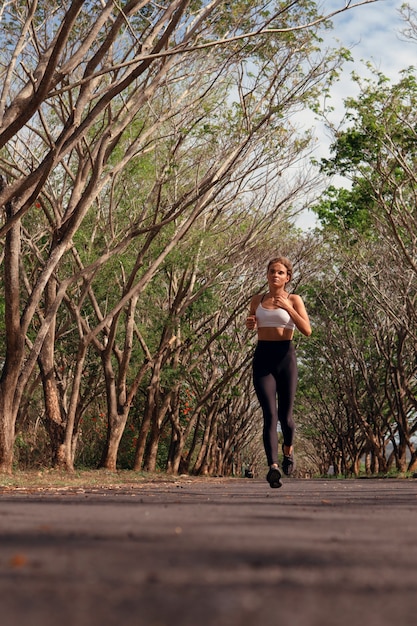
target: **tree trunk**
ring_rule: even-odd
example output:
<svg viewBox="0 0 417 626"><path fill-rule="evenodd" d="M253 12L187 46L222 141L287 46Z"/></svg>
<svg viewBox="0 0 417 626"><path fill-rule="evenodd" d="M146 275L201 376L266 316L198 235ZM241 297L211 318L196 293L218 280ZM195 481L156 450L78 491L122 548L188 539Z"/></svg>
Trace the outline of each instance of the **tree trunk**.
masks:
<svg viewBox="0 0 417 626"><path fill-rule="evenodd" d="M114 416L110 416L109 423L108 433L105 450L103 456L100 466L106 469L112 470L116 470L118 453L121 439L123 435L128 415L128 411Z"/></svg>
<svg viewBox="0 0 417 626"><path fill-rule="evenodd" d="M134 470L139 471L142 467L145 455L146 444L153 421L153 417L157 411L159 395L159 387L162 362L162 356L160 353L152 366L152 375L150 384L148 388L148 394L143 417L140 429L136 448L134 464Z"/></svg>
<svg viewBox="0 0 417 626"><path fill-rule="evenodd" d="M48 432L50 440L52 452L52 465L62 469L66 467L65 433L65 426L66 418L57 386L55 375L55 336L56 320L54 319L50 326L39 355L38 360L41 376L44 395L46 428ZM51 278L45 290L45 310L48 310L50 303L56 298L56 285Z"/></svg>
<svg viewBox="0 0 417 626"><path fill-rule="evenodd" d="M13 407L14 389L12 385L8 385L8 377L2 378L0 385L0 472L11 473L13 464L13 453L15 433L15 429L16 415Z"/></svg>
<svg viewBox="0 0 417 626"><path fill-rule="evenodd" d="M154 472L156 469L158 448L161 434L161 420L155 415L152 421L152 426L150 435L146 451L146 454L144 464L144 470L148 472Z"/></svg>
<svg viewBox="0 0 417 626"><path fill-rule="evenodd" d="M145 409L139 432L138 439L136 447L134 463L133 469L136 471L140 471L142 469L142 465L145 453L146 443L150 428L151 422L151 414L152 412L148 404Z"/></svg>
<svg viewBox="0 0 417 626"><path fill-rule="evenodd" d="M204 475L208 474L208 463L207 459L212 441L212 437L215 418L216 414L216 410L214 406L212 406L208 416L207 415L206 421L202 444L200 450L198 457L194 465L193 474L200 475Z"/></svg>
<svg viewBox="0 0 417 626"><path fill-rule="evenodd" d="M22 335L20 323L20 287L19 262L21 249L20 240L20 221L16 221L7 233L4 251L4 279L5 301L5 339L6 347L5 360L0 381L0 471L11 473L13 464L13 452L15 433L15 427L19 404L16 399L19 377L24 356L25 339ZM13 204L10 202L6 204L6 219L11 219L14 214ZM0 175L0 192L4 190L5 185L2 177Z"/></svg>
<svg viewBox="0 0 417 626"><path fill-rule="evenodd" d="M173 474L178 474L180 470L183 448L184 450L185 439L181 432L177 429L173 428L172 430L171 443L168 457L167 468L168 473ZM188 466L186 471L188 472Z"/></svg>
<svg viewBox="0 0 417 626"><path fill-rule="evenodd" d="M106 384L106 393L108 417L107 439L100 466L110 470L116 470L119 445L125 428L128 415L128 410L126 406L121 406L118 402L116 387L115 376L111 361L111 353L107 349L102 355L103 366Z"/></svg>

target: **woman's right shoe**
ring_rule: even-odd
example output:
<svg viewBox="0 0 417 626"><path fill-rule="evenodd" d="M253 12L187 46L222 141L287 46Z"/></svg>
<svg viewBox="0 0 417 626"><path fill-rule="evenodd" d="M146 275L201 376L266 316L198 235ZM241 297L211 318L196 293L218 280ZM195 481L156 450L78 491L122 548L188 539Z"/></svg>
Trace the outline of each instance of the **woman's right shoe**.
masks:
<svg viewBox="0 0 417 626"><path fill-rule="evenodd" d="M268 472L266 479L269 483L271 488L280 488L282 485L281 478L281 474L278 468L277 468L272 467Z"/></svg>

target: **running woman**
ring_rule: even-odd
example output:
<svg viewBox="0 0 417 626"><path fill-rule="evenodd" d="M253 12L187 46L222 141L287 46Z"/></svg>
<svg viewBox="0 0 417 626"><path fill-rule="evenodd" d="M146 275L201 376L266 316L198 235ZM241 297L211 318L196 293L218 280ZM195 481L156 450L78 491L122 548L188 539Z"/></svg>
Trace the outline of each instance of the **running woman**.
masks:
<svg viewBox="0 0 417 626"><path fill-rule="evenodd" d="M278 441L277 426L279 421L283 435L284 442L282 447L283 455L282 470L287 476L291 475L295 467L293 445L295 426L293 415L293 408L298 376L295 352L292 339L296 328L307 337L311 335L311 327L308 315L301 297L287 292L286 287L292 277L293 269L292 264L286 257L278 257L270 260L267 267L268 293L256 295L251 300L249 315L246 321L246 327L250 330L257 329L258 340L253 359L253 381L256 394L263 413L263 442L269 469L266 479L272 488L282 487L281 474L278 464Z"/></svg>

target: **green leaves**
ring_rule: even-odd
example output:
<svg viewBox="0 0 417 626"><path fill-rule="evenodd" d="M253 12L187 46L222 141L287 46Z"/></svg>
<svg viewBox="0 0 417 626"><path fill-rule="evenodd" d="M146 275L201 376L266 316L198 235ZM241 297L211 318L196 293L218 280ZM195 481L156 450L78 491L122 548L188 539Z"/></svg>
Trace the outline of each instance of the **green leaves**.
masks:
<svg viewBox="0 0 417 626"><path fill-rule="evenodd" d="M330 228L340 234L347 231L356 231L362 235L371 236L372 232L371 225L372 222L371 217L372 211L376 206L376 202L372 197L372 189L365 179L354 183L352 189L338 188L331 186L327 189L322 200L319 204L312 207L324 228Z"/></svg>

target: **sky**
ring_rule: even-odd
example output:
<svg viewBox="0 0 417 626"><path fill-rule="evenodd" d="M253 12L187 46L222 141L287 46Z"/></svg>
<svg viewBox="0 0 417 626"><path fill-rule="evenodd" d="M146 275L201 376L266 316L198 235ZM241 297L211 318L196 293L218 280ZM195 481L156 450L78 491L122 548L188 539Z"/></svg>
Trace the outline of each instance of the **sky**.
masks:
<svg viewBox="0 0 417 626"><path fill-rule="evenodd" d="M393 82L397 82L401 71L412 65L417 66L417 47L416 43L405 40L400 31L405 25L398 11L404 0L379 0L376 2L354 8L334 17L333 21L334 29L325 35L325 44L337 46L337 39L339 44L350 49L354 62L346 63L340 79L331 92L331 103L335 110L332 115L332 119L337 122L342 119L344 109L343 102L346 97L355 96L358 92L356 85L351 80L352 71L362 76L370 75L365 65L368 61L379 71ZM315 154L318 158L329 155L330 140L323 126L314 121L316 133L318 139ZM297 221L297 225L305 229L313 227L315 223L314 215L305 212ZM345 0L323 0L322 5L327 13L345 5ZM417 10L417 0L409 0L409 4Z"/></svg>
<svg viewBox="0 0 417 626"><path fill-rule="evenodd" d="M326 35L326 43L339 40L342 45L350 49L355 62L346 63L341 80L335 87L332 96L335 106L342 107L343 100L349 95L354 95L355 89L350 77L352 71L364 76L369 74L364 62L370 62L378 70L395 82L399 77L400 71L411 65L417 65L417 44L408 41L401 35L401 31L405 24L400 15L399 10L403 0L379 0L372 3L354 8L333 18L334 29ZM321 5L330 11L345 4L344 0L324 0ZM417 8L417 0L411 0L409 4Z"/></svg>

